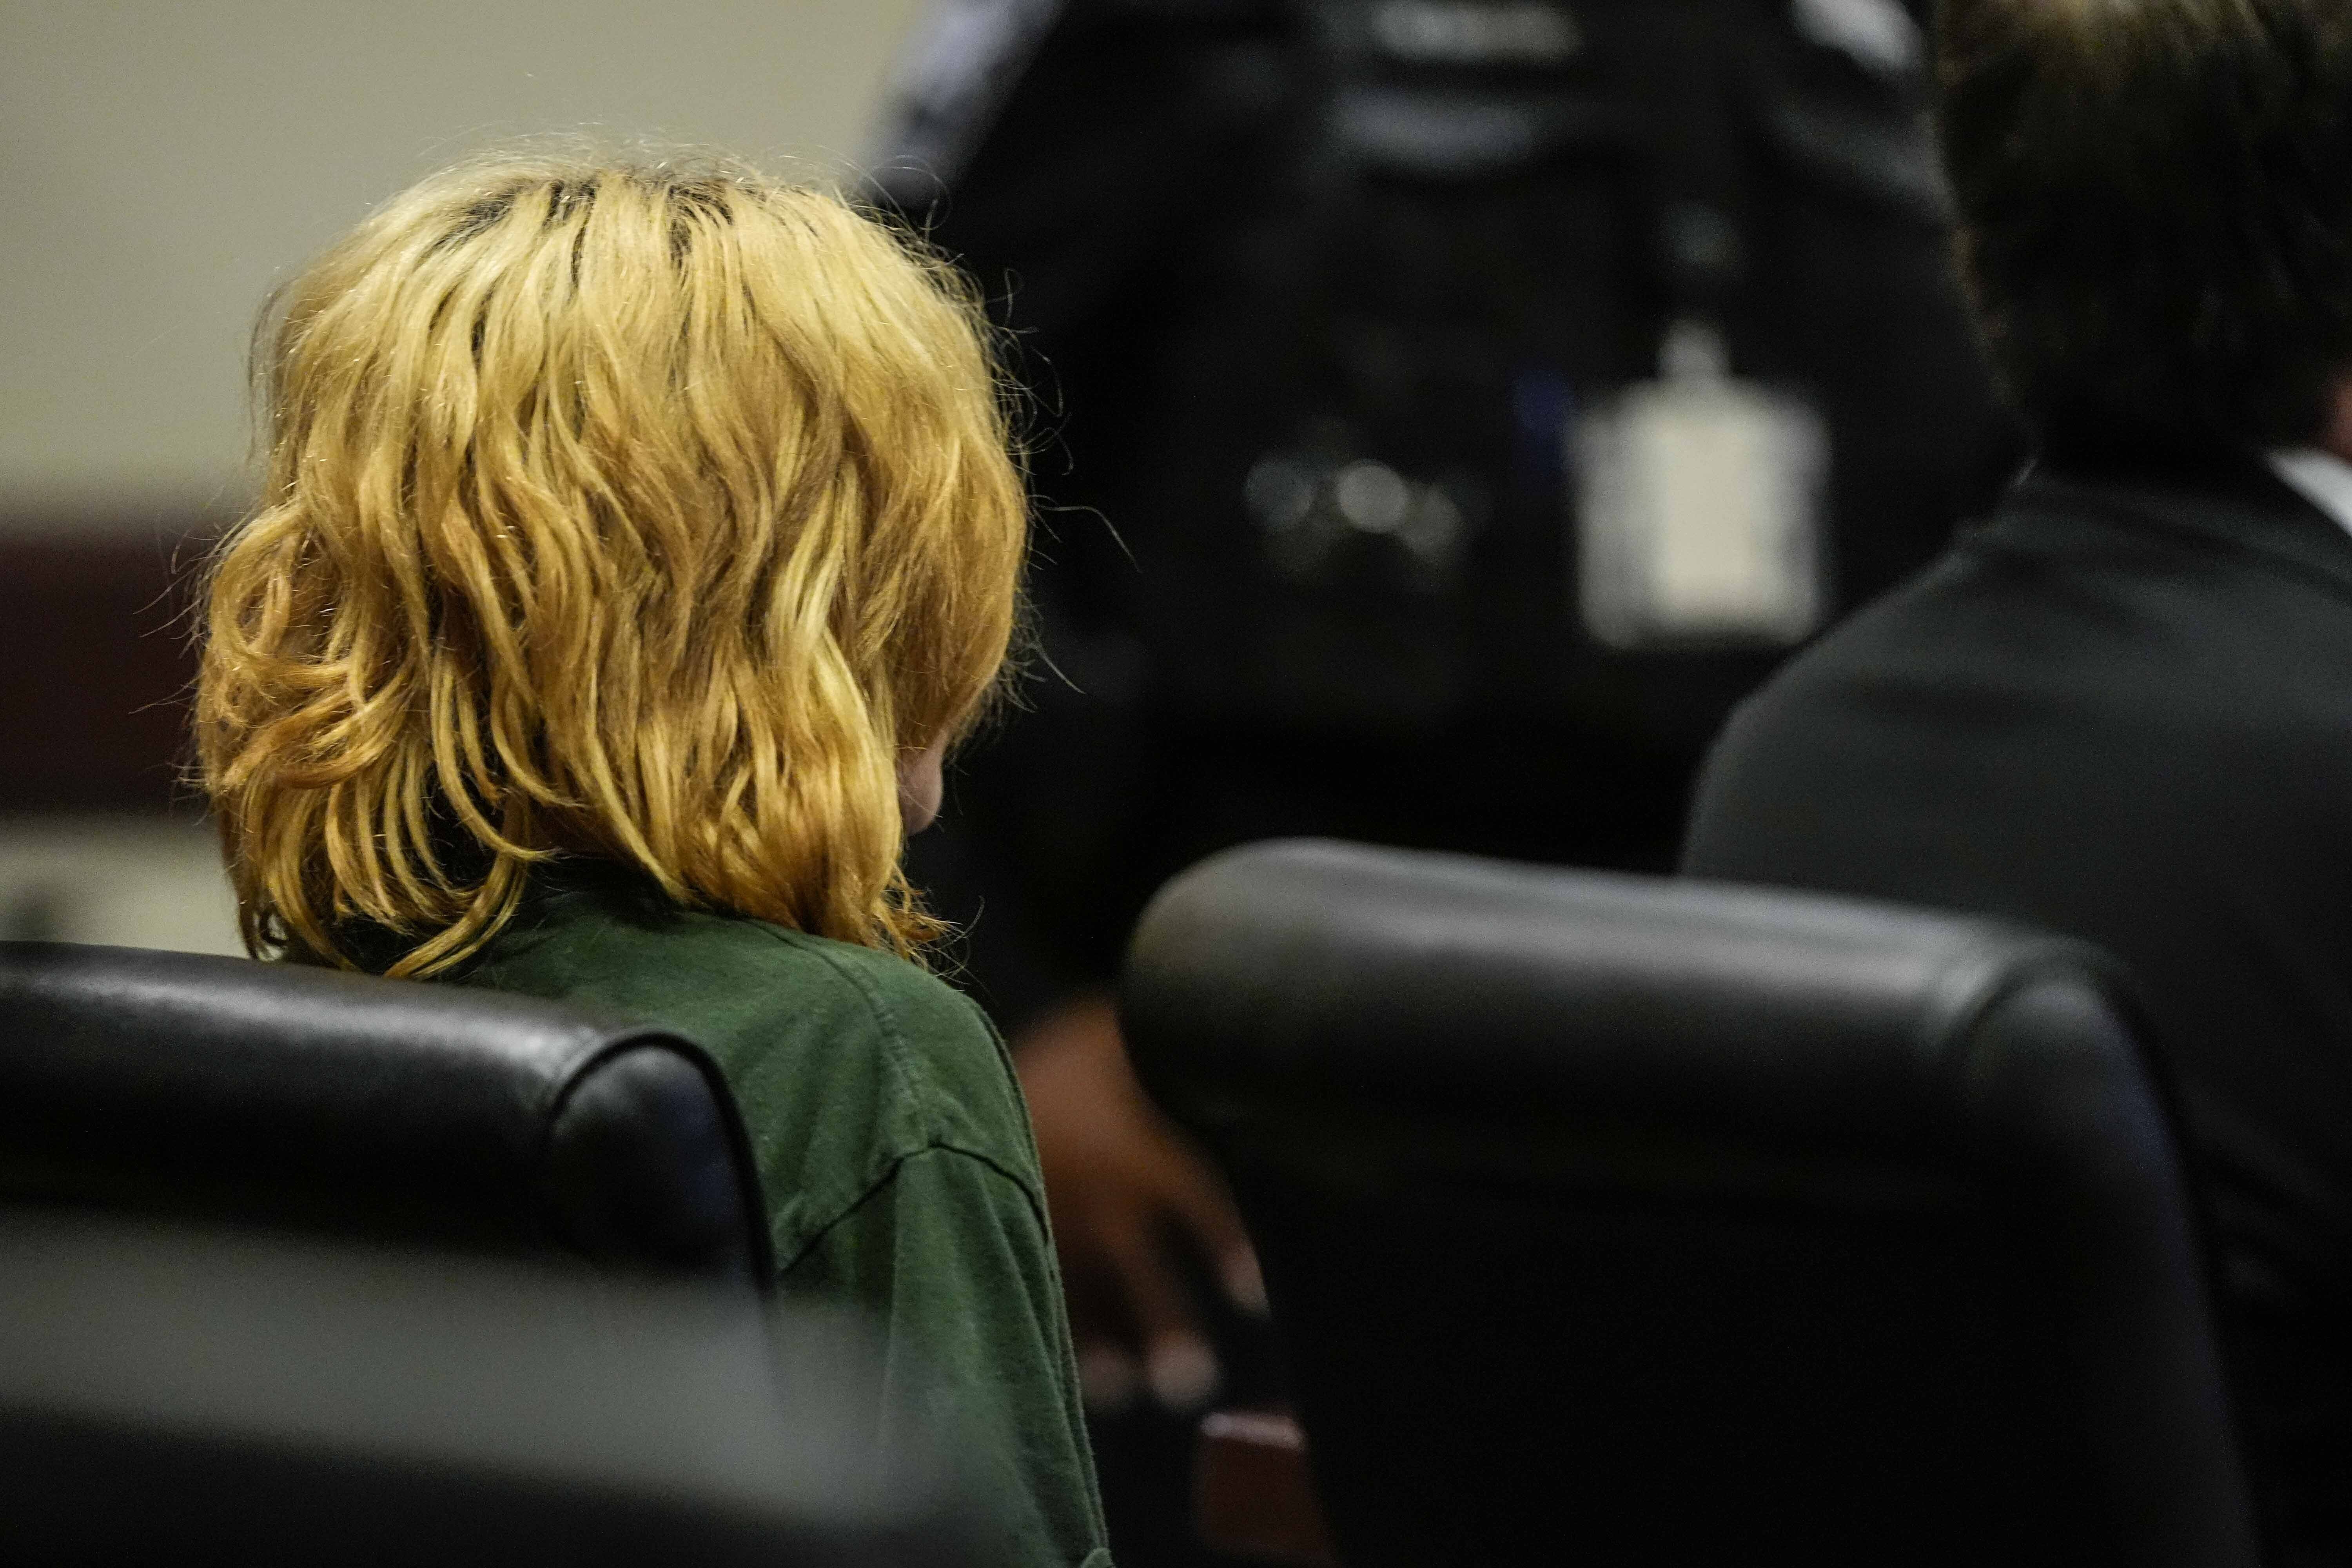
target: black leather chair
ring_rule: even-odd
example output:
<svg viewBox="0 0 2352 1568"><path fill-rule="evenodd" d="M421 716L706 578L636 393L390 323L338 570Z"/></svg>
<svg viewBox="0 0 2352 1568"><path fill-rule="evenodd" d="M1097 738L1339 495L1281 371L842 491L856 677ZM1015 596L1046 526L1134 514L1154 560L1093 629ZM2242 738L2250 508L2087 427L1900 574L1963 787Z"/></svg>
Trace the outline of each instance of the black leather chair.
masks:
<svg viewBox="0 0 2352 1568"><path fill-rule="evenodd" d="M782 1311L740 1290L174 1222L23 1210L0 1213L0 1562L14 1563L235 1563L244 1564L762 1564L773 1568L922 1568L961 1562L970 1517L941 1457L881 1433L921 1431L919 1421L880 1422L886 1384L874 1346L846 1322Z"/></svg>
<svg viewBox="0 0 2352 1568"><path fill-rule="evenodd" d="M1988 922L1853 901L1308 842L1240 849L1202 864L1162 890L1139 928L1123 985L1122 1016L1145 1083L1220 1156L1260 1248L1318 1488L1349 1568L1463 1563L2250 1564L2245 1507L2173 1140L2116 973L2091 949Z"/></svg>
<svg viewBox="0 0 2352 1568"><path fill-rule="evenodd" d="M581 1258L602 1268L732 1280L764 1291L772 1279L763 1202L739 1116L719 1069L697 1046L666 1032L532 999L224 958L118 948L0 942L0 1204L37 1204L251 1223L519 1257Z"/></svg>
<svg viewBox="0 0 2352 1568"><path fill-rule="evenodd" d="M698 1047L663 1031L531 999L213 957L58 944L0 943L0 1562L235 1561L265 1563L769 1563L807 1568L961 1563L972 1520L946 1460L879 1436L921 1426L885 1418L884 1379L854 1325L814 1321L765 1300L773 1276L756 1171L725 1079Z"/></svg>

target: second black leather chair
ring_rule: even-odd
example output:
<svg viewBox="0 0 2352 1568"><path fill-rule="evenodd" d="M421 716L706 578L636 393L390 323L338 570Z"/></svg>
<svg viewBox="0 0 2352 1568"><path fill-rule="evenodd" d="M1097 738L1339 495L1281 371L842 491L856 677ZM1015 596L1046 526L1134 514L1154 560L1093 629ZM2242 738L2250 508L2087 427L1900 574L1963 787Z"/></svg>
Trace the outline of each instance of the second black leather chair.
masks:
<svg viewBox="0 0 2352 1568"><path fill-rule="evenodd" d="M2089 949L1981 921L1842 900L1303 842L1233 851L1163 889L1135 938L1121 1005L1144 1081L1222 1157L1260 1248L1319 1489L1349 1568L1502 1562L2222 1565L2252 1563L2243 1500L2174 1146L2112 970Z"/></svg>

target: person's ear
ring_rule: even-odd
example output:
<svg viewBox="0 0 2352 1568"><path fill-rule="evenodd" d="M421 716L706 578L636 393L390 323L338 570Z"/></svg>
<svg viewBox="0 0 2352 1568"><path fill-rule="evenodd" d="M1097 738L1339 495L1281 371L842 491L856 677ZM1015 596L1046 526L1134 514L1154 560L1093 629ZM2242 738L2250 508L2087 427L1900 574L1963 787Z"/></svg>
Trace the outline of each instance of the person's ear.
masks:
<svg viewBox="0 0 2352 1568"><path fill-rule="evenodd" d="M902 749L898 768L898 798L905 832L910 836L923 831L936 819L944 795L943 763L948 742L944 737L924 750Z"/></svg>

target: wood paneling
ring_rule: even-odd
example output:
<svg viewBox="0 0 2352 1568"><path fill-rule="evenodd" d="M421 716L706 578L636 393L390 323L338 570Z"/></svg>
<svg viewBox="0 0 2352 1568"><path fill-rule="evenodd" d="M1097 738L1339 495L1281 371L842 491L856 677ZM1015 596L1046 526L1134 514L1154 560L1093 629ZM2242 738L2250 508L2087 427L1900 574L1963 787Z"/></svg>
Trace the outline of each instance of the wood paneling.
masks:
<svg viewBox="0 0 2352 1568"><path fill-rule="evenodd" d="M187 758L186 700L195 670L188 606L207 540L91 530L0 532L0 812L161 810L184 795L180 774Z"/></svg>

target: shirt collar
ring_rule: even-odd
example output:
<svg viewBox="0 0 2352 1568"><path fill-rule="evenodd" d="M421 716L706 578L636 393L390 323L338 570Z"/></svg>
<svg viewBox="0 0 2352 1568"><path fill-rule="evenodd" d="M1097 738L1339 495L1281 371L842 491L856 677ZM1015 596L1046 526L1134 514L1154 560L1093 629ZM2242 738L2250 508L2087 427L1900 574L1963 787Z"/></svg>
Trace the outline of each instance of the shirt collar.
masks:
<svg viewBox="0 0 2352 1568"><path fill-rule="evenodd" d="M2022 477L1985 527L1985 538L2027 544L2049 538L2049 529L2088 522L2192 537L2255 557L2292 574L2323 582L2330 593L2352 600L2352 535L2345 520L2352 515L2352 479L2345 479L2345 500L2334 507L2314 499L2257 451L2212 448L2198 453L2184 445L2173 453L2130 464L2085 462L2078 450L2055 466L2039 460ZM2328 459L2339 475L2352 467Z"/></svg>
<svg viewBox="0 0 2352 1568"><path fill-rule="evenodd" d="M2277 448L2265 454L2265 462L2278 477L2348 532L2352 534L2352 465L2327 451L2311 447Z"/></svg>

